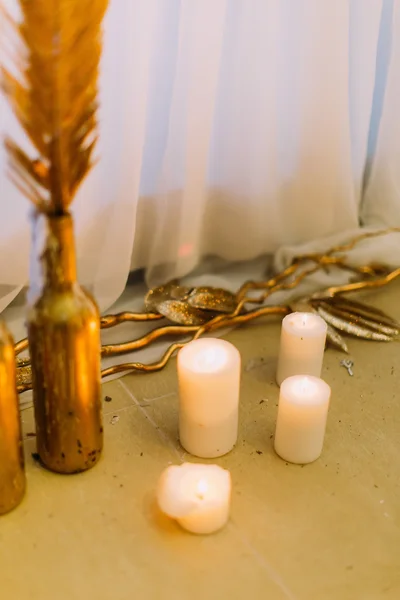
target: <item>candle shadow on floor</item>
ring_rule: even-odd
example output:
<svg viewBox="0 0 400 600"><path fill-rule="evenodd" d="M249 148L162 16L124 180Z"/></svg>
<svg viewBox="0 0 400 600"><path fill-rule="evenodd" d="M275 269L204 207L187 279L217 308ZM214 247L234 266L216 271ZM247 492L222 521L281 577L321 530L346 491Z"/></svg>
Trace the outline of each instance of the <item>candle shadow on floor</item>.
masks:
<svg viewBox="0 0 400 600"><path fill-rule="evenodd" d="M152 526L160 532L170 535L174 535L179 534L182 530L174 520L162 513L158 505L155 494L154 492L148 492L143 499L143 512L146 519L149 523Z"/></svg>
<svg viewBox="0 0 400 600"><path fill-rule="evenodd" d="M261 357L250 358L244 366L244 373L247 374L255 380L264 382L275 383L276 372L277 366L277 357L273 356L269 357Z"/></svg>
<svg viewBox="0 0 400 600"><path fill-rule="evenodd" d="M242 381L240 422L239 431L239 446L244 454L250 456L255 460L262 462L274 458L273 439L275 431L279 388L276 382L277 356L264 356L251 357L244 365Z"/></svg>

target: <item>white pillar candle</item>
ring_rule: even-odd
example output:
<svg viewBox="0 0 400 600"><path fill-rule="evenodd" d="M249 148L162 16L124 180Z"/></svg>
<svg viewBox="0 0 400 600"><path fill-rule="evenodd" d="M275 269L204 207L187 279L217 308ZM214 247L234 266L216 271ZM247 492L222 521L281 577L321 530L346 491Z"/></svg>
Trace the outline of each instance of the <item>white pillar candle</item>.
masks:
<svg viewBox="0 0 400 600"><path fill-rule="evenodd" d="M310 313L295 312L288 315L283 319L281 333L280 347L276 379L279 386L288 377L299 374L311 375L319 378L321 374L327 331L327 324L320 316Z"/></svg>
<svg viewBox="0 0 400 600"><path fill-rule="evenodd" d="M292 463L305 464L315 461L320 455L322 451L331 391L329 385L321 379L316 377L297 375L285 379L281 385L274 445L276 453L285 460Z"/></svg>
<svg viewBox="0 0 400 600"><path fill-rule="evenodd" d="M183 528L192 533L201 534L210 534L222 528L226 523L229 517L231 493L231 479L230 472L216 465L208 465L184 463L180 466L170 466L162 473L157 490L157 500L161 511L178 522Z"/></svg>
<svg viewBox="0 0 400 600"><path fill-rule="evenodd" d="M229 452L237 442L240 375L240 367L241 363L239 351L231 344L225 340L209 338L205 338L190 342L180 350L177 360L180 404L179 409L179 435L181 444L190 454L204 458L211 458L221 456Z"/></svg>

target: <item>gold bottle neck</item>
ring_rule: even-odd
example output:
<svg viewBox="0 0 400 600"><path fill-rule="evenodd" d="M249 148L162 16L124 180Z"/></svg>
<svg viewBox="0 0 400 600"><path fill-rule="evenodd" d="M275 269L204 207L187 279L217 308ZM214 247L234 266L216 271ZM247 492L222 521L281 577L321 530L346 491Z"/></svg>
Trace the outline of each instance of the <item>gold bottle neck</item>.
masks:
<svg viewBox="0 0 400 600"><path fill-rule="evenodd" d="M71 285L76 282L76 267L75 248L72 217L68 214L60 216L51 216L34 212L32 222L32 242L30 262L30 286L28 296L28 301L40 296L46 289L56 290Z"/></svg>
<svg viewBox="0 0 400 600"><path fill-rule="evenodd" d="M45 259L47 270L47 283L53 285L74 283L77 277L76 268L75 246L73 226L73 221L71 215L67 215L59 217L48 217L48 238L47 247L45 251Z"/></svg>

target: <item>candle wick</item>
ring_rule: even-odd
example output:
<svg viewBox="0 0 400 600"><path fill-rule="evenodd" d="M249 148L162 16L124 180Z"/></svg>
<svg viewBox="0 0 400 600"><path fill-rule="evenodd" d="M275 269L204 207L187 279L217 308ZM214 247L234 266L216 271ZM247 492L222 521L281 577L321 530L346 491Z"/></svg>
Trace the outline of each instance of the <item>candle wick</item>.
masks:
<svg viewBox="0 0 400 600"><path fill-rule="evenodd" d="M208 486L206 481L202 480L201 479L198 483L196 493L196 497L200 500L204 500L204 495L207 490Z"/></svg>

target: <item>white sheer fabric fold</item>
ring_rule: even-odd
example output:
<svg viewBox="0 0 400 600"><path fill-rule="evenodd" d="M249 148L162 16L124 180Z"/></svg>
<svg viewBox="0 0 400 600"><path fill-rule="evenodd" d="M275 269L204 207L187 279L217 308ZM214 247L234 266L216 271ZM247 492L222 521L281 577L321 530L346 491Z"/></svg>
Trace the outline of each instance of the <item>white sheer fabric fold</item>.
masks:
<svg viewBox="0 0 400 600"><path fill-rule="evenodd" d="M215 255L233 261L252 259L263 254L276 253L275 264L282 266L305 244L319 247L358 230L360 223L370 228L400 224L400 120L397 115L400 98L400 0L337 0L333 2L302 0L112 0L105 22L105 43L101 74L99 163L82 188L74 206L80 280L91 288L103 309L109 307L123 291L129 269L146 267L149 284L188 274L204 256ZM27 281L29 245L28 204L6 178L6 157L0 148L0 311ZM0 132L23 137L2 97L0 101ZM394 241L379 255L382 262L392 263L400 241ZM364 257L374 259L371 253L376 246L364 244ZM5 5L13 11L17 0L6 0Z"/></svg>

